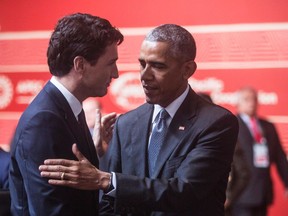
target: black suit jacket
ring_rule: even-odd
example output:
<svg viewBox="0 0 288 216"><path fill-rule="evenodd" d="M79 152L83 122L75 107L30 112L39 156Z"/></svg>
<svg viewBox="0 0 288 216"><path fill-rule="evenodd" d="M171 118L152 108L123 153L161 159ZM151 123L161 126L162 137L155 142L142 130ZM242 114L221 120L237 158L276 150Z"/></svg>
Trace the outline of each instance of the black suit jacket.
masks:
<svg viewBox="0 0 288 216"><path fill-rule="evenodd" d="M266 205L270 204L273 200L273 195L272 180L270 174L270 169L272 164L275 164L277 168L279 174L284 183L286 188L288 188L288 165L287 161L286 156L281 146L278 135L275 128L273 124L263 119L259 119L260 125L263 131L263 134L267 141L268 148L270 161L270 166L267 168L258 168L254 167L253 162L253 147L254 140L247 126L238 114L239 124L239 133L238 138L239 144L243 151L246 163L249 168L250 177L247 186L236 201L235 204L239 205L237 204L252 206Z"/></svg>
<svg viewBox="0 0 288 216"><path fill-rule="evenodd" d="M98 161L92 139L90 133L85 133L80 127L66 99L56 87L49 81L25 111L19 121L11 148L10 182L11 196L11 207L13 215L33 215L37 216L50 215L98 215L98 192L72 189L67 187L53 186L49 184L46 178L42 178L38 169L39 165L43 164L44 160L50 158L61 158L77 160L72 151L72 144L77 143L79 149L90 161L93 165L98 166Z"/></svg>
<svg viewBox="0 0 288 216"><path fill-rule="evenodd" d="M108 170L116 172L117 186L115 199L105 195L102 202L103 207L101 212L106 216L109 208L105 203L108 199L114 211L120 214L130 213L134 215L186 215L193 216L224 215L223 206L225 199L225 191L229 172L238 131L238 125L236 117L226 110L216 105L207 102L190 89L189 93L175 115L169 127L166 139L159 154L154 175L148 179L147 148L153 110L153 105L145 104L135 110L119 117L115 125L113 137L107 156L108 164Z"/></svg>

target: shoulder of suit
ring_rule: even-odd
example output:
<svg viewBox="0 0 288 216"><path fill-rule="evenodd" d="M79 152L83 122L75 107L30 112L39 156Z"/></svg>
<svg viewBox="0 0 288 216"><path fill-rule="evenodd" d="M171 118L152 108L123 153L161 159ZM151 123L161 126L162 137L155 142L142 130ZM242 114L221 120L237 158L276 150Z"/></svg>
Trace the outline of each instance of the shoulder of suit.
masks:
<svg viewBox="0 0 288 216"><path fill-rule="evenodd" d="M146 103L138 107L123 114L122 116L124 117L128 117L136 115L141 115L148 112L153 110L153 105Z"/></svg>

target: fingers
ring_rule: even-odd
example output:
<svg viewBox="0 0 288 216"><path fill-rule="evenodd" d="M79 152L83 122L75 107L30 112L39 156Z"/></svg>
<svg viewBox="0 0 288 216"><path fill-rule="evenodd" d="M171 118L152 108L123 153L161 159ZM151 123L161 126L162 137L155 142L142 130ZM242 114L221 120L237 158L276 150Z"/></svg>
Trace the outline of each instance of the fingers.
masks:
<svg viewBox="0 0 288 216"><path fill-rule="evenodd" d="M100 109L96 109L96 110L95 114L96 112L95 117L95 127L96 125L100 127L101 125L101 114Z"/></svg>
<svg viewBox="0 0 288 216"><path fill-rule="evenodd" d="M52 185L62 186L66 186L79 189L79 187L77 183L78 182L67 180L60 180L54 179L50 179L49 178L48 183Z"/></svg>
<svg viewBox="0 0 288 216"><path fill-rule="evenodd" d="M111 113L110 113L106 115L101 118L101 122L102 126L105 131L112 131L114 127L114 125L118 116L115 112Z"/></svg>
<svg viewBox="0 0 288 216"><path fill-rule="evenodd" d="M77 173L65 172L54 171L54 172L50 170L43 168L39 168L41 171L41 177L45 177L50 179L51 180L62 181L66 181L68 180L73 181L77 180L78 177L79 179L79 175Z"/></svg>
<svg viewBox="0 0 288 216"><path fill-rule="evenodd" d="M41 173L40 173L42 177L46 177L52 179L59 180L63 180L67 179L67 177L68 175L63 172L59 171L55 171L49 170L49 166L48 168L46 167L41 166L39 169L41 170ZM43 171L44 170L46 171Z"/></svg>
<svg viewBox="0 0 288 216"><path fill-rule="evenodd" d="M101 145L102 139L101 135L102 131L100 130L102 130L101 121L101 113L99 109L97 109L96 112L95 122L93 131L93 135L92 136L95 147L97 150L97 146Z"/></svg>
<svg viewBox="0 0 288 216"><path fill-rule="evenodd" d="M107 144L111 140L114 127L114 125L118 116L115 112L108 114L104 116L101 118L101 122L103 134L103 139Z"/></svg>
<svg viewBox="0 0 288 216"><path fill-rule="evenodd" d="M69 166L73 166L75 163L76 162L72 160L60 159L46 159L44 162L45 165L52 165L67 166L65 167Z"/></svg>
<svg viewBox="0 0 288 216"><path fill-rule="evenodd" d="M72 147L72 151L79 161L88 161L84 156L78 149L76 144L73 144Z"/></svg>
<svg viewBox="0 0 288 216"><path fill-rule="evenodd" d="M95 126L94 124L93 134L93 138L96 137L97 137L97 142L99 141L101 137L100 138L101 128L101 113L99 109L96 109Z"/></svg>

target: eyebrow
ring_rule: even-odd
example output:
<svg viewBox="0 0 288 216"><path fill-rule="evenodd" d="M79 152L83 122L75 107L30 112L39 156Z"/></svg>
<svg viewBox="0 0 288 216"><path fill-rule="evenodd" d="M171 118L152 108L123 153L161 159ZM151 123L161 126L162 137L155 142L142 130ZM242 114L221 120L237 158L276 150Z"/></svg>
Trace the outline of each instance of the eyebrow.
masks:
<svg viewBox="0 0 288 216"><path fill-rule="evenodd" d="M147 61L147 63L152 64L161 64L166 65L166 63L165 62L157 61ZM140 58L138 58L139 63L141 61L145 61L146 62L144 59Z"/></svg>
<svg viewBox="0 0 288 216"><path fill-rule="evenodd" d="M114 62L118 60L118 57L112 59L108 62Z"/></svg>

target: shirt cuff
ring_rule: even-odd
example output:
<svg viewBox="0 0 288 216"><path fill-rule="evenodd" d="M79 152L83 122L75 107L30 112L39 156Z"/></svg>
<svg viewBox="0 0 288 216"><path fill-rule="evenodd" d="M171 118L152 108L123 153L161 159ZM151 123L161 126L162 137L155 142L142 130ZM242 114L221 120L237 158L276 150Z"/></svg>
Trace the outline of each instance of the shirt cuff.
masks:
<svg viewBox="0 0 288 216"><path fill-rule="evenodd" d="M117 188L116 176L114 172L111 172L112 178L111 177L112 182L111 183L111 188L113 189L107 190L109 191L105 194L107 195L115 198L116 196L116 186Z"/></svg>

